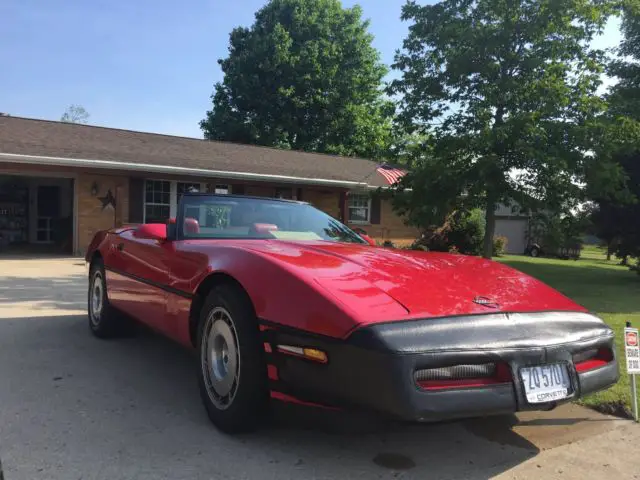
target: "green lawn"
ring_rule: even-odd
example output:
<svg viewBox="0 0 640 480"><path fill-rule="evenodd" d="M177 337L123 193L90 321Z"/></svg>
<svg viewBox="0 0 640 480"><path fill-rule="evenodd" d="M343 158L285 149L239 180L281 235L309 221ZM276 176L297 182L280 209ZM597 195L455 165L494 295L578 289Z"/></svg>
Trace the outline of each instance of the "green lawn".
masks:
<svg viewBox="0 0 640 480"><path fill-rule="evenodd" d="M580 402L607 412L621 414L623 408L629 416L631 400L629 379L624 370L623 330L626 321L631 321L634 327L640 327L640 276L625 267L617 265L618 260L607 261L603 250L593 247L587 247L578 261L506 255L496 259L539 279L560 291L582 305L601 316L615 331L621 371L620 382L610 389L585 398Z"/></svg>

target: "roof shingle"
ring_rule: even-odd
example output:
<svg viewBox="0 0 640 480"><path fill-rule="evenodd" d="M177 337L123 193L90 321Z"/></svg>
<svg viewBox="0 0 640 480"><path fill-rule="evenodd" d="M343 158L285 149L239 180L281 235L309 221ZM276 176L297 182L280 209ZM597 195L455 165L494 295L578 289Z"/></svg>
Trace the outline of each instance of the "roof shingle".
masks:
<svg viewBox="0 0 640 480"><path fill-rule="evenodd" d="M85 125L8 116L0 116L0 153L93 160L107 160L116 162L133 163L264 174L274 174L313 179L325 179L368 183L372 186L388 186L383 176L376 172L377 163L370 160L229 143Z"/></svg>

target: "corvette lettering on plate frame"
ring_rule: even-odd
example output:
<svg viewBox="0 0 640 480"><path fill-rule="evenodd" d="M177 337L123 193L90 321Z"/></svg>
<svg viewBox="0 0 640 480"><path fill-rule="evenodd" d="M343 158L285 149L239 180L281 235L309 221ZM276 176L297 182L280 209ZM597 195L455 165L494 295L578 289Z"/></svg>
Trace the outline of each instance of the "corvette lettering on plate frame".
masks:
<svg viewBox="0 0 640 480"><path fill-rule="evenodd" d="M529 367L525 367L520 370L520 374L524 387L528 403L541 403L553 401L565 398L570 394L571 388L571 384L567 370L566 365L562 364L554 364L550 365L545 365Z"/></svg>

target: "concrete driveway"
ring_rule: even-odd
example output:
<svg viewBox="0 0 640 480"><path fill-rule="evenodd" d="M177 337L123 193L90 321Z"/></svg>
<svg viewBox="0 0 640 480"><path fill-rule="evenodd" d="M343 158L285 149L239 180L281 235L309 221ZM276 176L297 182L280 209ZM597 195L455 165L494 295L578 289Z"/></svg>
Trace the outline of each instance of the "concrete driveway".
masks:
<svg viewBox="0 0 640 480"><path fill-rule="evenodd" d="M571 406L551 412L429 425L407 425L382 421L375 417L277 405L270 426L255 434L236 437L224 436L209 424L198 397L191 353L160 337L145 333L131 339L103 342L89 336L85 312L86 278L82 259L0 260L0 453L7 480L63 479L67 480L130 479L269 479L418 478L427 479L544 478L640 478L640 462L637 458L640 433L637 425Z"/></svg>

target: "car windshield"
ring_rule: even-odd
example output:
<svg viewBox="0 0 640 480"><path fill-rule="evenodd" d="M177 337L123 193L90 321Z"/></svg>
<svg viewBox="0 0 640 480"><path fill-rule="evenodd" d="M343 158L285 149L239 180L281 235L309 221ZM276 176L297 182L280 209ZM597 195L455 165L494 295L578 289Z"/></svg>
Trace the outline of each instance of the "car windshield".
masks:
<svg viewBox="0 0 640 480"><path fill-rule="evenodd" d="M224 195L184 195L181 201L181 210L183 214L181 229L181 237L187 239L218 239L231 238L297 240L325 240L339 242L366 243L364 239L337 220L308 204L264 198L235 197Z"/></svg>

